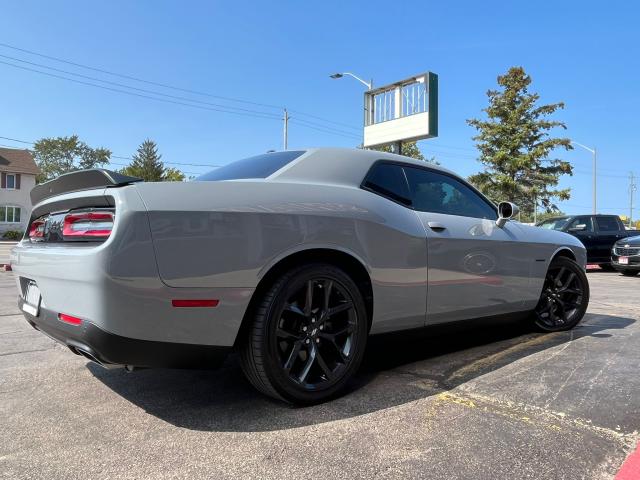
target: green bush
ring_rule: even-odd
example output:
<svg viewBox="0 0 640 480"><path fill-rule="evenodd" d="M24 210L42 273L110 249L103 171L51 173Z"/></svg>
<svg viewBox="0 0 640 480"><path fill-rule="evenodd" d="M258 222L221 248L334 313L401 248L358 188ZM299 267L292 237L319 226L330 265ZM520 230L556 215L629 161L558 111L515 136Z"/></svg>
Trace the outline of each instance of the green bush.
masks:
<svg viewBox="0 0 640 480"><path fill-rule="evenodd" d="M10 231L6 231L3 235L2 238L6 240L21 240L24 232L16 230L8 230Z"/></svg>

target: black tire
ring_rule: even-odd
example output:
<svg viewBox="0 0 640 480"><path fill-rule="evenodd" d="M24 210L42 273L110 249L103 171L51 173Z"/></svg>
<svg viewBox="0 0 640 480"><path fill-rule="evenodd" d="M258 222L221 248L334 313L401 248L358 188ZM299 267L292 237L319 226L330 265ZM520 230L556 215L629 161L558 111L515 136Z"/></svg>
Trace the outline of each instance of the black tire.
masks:
<svg viewBox="0 0 640 480"><path fill-rule="evenodd" d="M588 305L590 293L588 281L584 269L573 260L566 257L556 257L551 263L548 269L540 299L533 314L533 320L536 327L541 330L549 332L569 330L575 327L585 315Z"/></svg>
<svg viewBox="0 0 640 480"><path fill-rule="evenodd" d="M338 396L342 392L362 361L368 334L368 318L363 296L355 282L342 270L330 264L306 264L291 270L275 281L258 302L253 312L253 323L248 330L240 351L241 364L246 377L259 391L274 398L301 405L316 404Z"/></svg>
<svg viewBox="0 0 640 480"><path fill-rule="evenodd" d="M639 271L635 270L623 270L621 271L622 275L632 277L638 275Z"/></svg>

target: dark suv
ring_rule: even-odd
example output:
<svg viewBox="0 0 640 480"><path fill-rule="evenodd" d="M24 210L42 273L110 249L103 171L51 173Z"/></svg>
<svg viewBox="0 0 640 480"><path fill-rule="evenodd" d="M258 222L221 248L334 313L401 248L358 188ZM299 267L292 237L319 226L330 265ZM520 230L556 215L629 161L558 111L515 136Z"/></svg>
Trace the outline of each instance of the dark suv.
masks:
<svg viewBox="0 0 640 480"><path fill-rule="evenodd" d="M614 215L577 215L551 218L538 223L537 226L561 231L571 234L581 240L587 250L587 263L596 264L607 270L612 270L619 265L612 263L612 247L620 240L639 235L640 231L636 230L627 230L618 216Z"/></svg>
<svg viewBox="0 0 640 480"><path fill-rule="evenodd" d="M640 271L640 235L619 240L613 246L611 257L613 267L624 275L631 276L637 275Z"/></svg>

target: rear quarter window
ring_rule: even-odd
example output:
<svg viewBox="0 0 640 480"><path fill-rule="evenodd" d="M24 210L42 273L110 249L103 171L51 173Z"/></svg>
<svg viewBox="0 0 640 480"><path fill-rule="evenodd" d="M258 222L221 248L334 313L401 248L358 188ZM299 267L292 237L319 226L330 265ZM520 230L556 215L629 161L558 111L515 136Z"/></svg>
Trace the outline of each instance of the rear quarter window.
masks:
<svg viewBox="0 0 640 480"><path fill-rule="evenodd" d="M366 189L407 206L411 205L409 189L408 184L402 166L394 164L384 163L379 163L374 165L366 177L362 186Z"/></svg>

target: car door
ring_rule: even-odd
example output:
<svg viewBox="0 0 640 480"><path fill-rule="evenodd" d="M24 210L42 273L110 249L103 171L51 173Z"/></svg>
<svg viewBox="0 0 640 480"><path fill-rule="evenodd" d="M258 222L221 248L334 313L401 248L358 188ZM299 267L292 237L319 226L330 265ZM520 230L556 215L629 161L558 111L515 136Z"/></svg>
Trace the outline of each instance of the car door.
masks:
<svg viewBox="0 0 640 480"><path fill-rule="evenodd" d="M496 225L497 212L495 207L470 186L452 175L434 169L405 166L404 170L409 184L411 205L423 223L427 239L428 263L427 324L439 323L521 310L527 294L532 260L523 237L523 232L515 222L507 222L502 229Z"/></svg>
<svg viewBox="0 0 640 480"><path fill-rule="evenodd" d="M572 219L566 227L565 231L579 239L583 244L587 250L588 262L596 261L596 257L600 254L598 252L599 248L598 241L595 234L592 217L587 215L588 216L579 216Z"/></svg>
<svg viewBox="0 0 640 480"><path fill-rule="evenodd" d="M597 246L594 261L607 263L610 262L611 252L613 245L618 239L623 237L623 233L621 229L623 226L617 216L596 216L595 221L597 234L596 235Z"/></svg>

